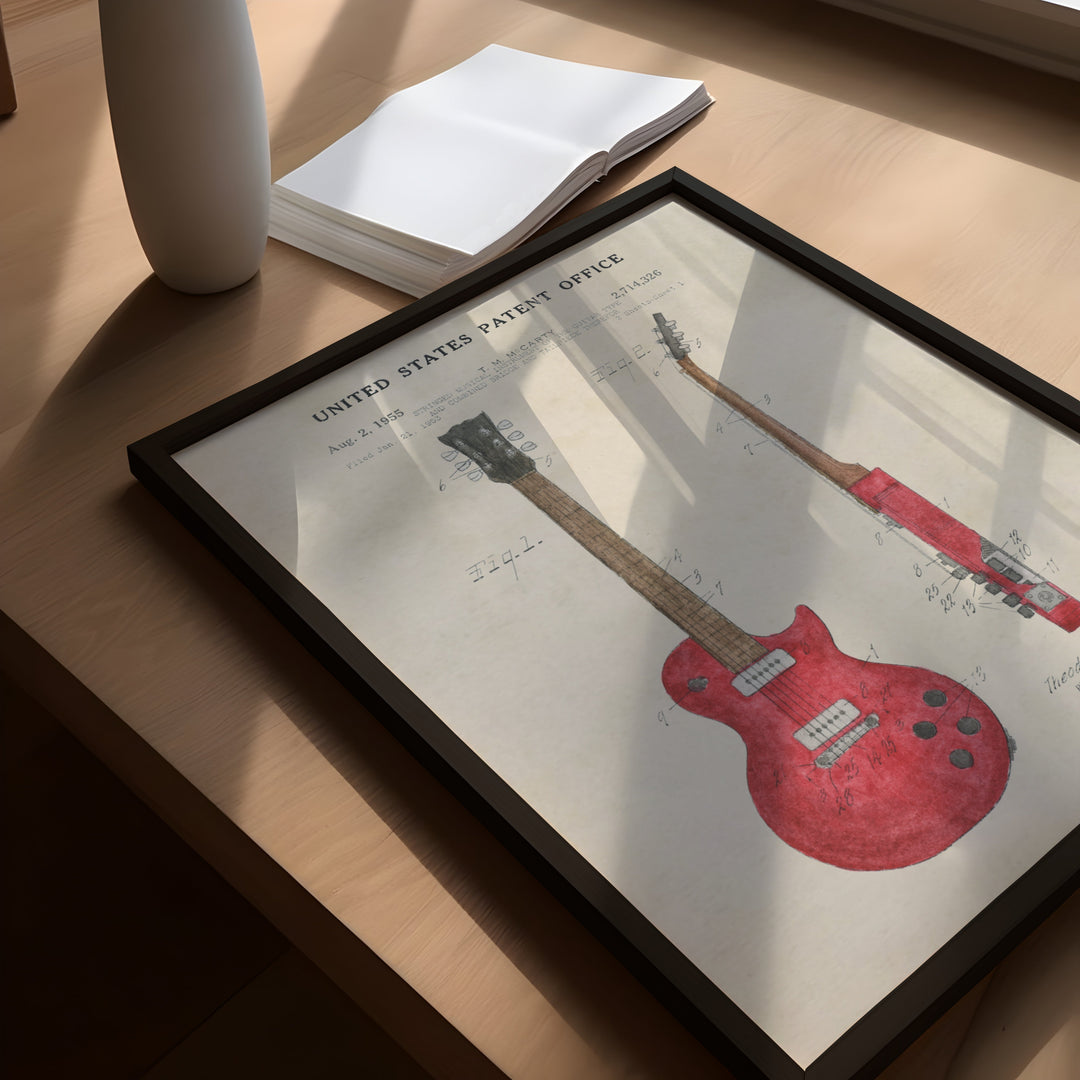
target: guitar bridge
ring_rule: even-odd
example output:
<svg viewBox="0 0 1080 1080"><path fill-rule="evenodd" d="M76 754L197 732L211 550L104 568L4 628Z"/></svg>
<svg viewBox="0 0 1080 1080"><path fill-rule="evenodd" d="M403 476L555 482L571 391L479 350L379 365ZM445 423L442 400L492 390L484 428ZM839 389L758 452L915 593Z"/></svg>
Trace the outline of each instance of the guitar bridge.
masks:
<svg viewBox="0 0 1080 1080"><path fill-rule="evenodd" d="M843 754L868 732L878 727L880 722L877 714L871 713L863 721L852 728L815 759L815 765L822 768L828 768L835 764Z"/></svg>

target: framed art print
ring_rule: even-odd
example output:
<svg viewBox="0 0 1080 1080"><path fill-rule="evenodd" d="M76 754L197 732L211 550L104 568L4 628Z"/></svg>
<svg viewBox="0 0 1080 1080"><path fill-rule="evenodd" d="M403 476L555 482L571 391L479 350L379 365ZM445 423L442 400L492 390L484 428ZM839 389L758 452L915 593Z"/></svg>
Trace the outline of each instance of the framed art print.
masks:
<svg viewBox="0 0 1080 1080"><path fill-rule="evenodd" d="M1080 440L1080 406L1057 390L676 169L263 382L128 448L133 472L234 570L318 657L513 848L738 1075L834 1080L873 1075L1075 886L1080 850Z"/></svg>

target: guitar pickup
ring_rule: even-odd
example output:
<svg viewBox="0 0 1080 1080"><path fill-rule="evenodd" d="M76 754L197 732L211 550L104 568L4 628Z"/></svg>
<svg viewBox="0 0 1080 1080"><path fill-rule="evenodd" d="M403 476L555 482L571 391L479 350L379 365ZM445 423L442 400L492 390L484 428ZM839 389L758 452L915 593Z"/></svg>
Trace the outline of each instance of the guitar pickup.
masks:
<svg viewBox="0 0 1080 1080"><path fill-rule="evenodd" d="M815 750L823 746L842 732L844 728L859 717L860 711L858 707L846 699L839 699L809 722L794 732L793 737L808 749Z"/></svg>
<svg viewBox="0 0 1080 1080"><path fill-rule="evenodd" d="M795 665L795 659L782 649L775 649L739 672L730 684L745 697L749 697L770 682L778 675Z"/></svg>

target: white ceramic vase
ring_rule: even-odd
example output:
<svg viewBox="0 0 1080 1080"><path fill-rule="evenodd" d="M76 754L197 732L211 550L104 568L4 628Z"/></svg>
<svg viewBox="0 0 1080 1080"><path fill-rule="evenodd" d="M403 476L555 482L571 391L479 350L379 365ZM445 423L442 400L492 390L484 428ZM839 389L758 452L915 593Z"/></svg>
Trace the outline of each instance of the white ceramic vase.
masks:
<svg viewBox="0 0 1080 1080"><path fill-rule="evenodd" d="M250 279L259 269L267 238L270 173L265 101L252 32L244 0L98 0L106 85L115 144L128 205L141 245L154 271L165 284L187 293L210 293L232 288Z"/></svg>

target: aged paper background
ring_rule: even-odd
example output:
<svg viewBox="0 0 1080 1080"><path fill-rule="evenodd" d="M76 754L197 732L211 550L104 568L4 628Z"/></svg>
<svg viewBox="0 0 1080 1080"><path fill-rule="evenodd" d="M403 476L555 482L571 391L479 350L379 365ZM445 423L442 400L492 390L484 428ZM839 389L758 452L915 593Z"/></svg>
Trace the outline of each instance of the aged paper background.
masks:
<svg viewBox="0 0 1080 1080"><path fill-rule="evenodd" d="M179 462L467 743L799 1063L808 1064L1080 821L1080 638L1040 618L1024 619L969 582L957 584L912 535L893 530L681 374L654 333L653 312L677 321L699 365L837 459L881 468L1074 594L1080 591L1080 452L1077 443L798 272L673 200L536 267L512 288L484 296L179 454ZM976 827L940 855L898 871L856 872L837 869L792 850L763 824L746 791L744 744L728 727L673 706L659 681L663 661L684 635L510 486L492 483L436 437L483 410L535 459L541 472L752 635L777 633L805 603L824 620L841 652L940 672L971 687L993 710L1019 747L1002 800Z"/></svg>

